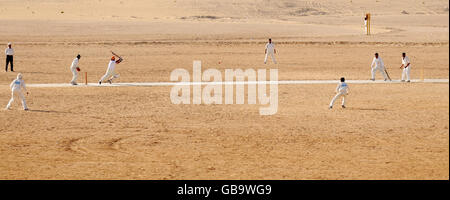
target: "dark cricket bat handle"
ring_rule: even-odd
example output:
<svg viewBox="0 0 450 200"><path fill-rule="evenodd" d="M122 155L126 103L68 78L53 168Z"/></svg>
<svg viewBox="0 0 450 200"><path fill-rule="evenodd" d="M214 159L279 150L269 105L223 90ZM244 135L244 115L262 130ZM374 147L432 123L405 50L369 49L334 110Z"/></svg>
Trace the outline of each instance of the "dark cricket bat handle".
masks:
<svg viewBox="0 0 450 200"><path fill-rule="evenodd" d="M116 56L121 59L123 58L112 51L110 52L115 56Z"/></svg>

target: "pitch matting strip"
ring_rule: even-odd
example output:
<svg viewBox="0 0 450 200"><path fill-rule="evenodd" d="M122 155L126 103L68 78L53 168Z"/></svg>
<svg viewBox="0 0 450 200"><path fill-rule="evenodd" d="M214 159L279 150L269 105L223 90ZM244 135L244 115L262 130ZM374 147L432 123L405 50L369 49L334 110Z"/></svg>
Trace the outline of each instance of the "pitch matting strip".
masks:
<svg viewBox="0 0 450 200"><path fill-rule="evenodd" d="M293 84L291 85L302 84L335 84L339 83L339 80L282 80L278 81L264 81L224 82L159 82L125 83L119 83L121 82L111 84L107 83L100 85L97 83L88 83L88 86L81 82L78 86L74 86L68 83L60 83L38 84L26 84L27 87L43 88L62 87L120 87L143 86L165 86L188 85L205 85L209 84L220 85L236 85L259 84L273 84L286 85ZM405 83L398 80L387 81L379 80L375 81L367 80L347 80L346 82L350 84L394 84ZM426 79L424 80L411 80L411 83L449 83L449 79Z"/></svg>

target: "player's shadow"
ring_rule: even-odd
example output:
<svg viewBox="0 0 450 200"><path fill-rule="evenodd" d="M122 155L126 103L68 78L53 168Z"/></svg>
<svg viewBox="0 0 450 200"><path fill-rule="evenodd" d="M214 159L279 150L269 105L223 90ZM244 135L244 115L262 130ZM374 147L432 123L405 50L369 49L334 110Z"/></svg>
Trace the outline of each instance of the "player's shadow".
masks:
<svg viewBox="0 0 450 200"><path fill-rule="evenodd" d="M33 74L54 74L56 73L46 72L36 72L33 71L29 72L24 72L22 73Z"/></svg>
<svg viewBox="0 0 450 200"><path fill-rule="evenodd" d="M387 109L373 108L358 108L352 107L347 109L351 110L355 110L370 111L387 111Z"/></svg>
<svg viewBox="0 0 450 200"><path fill-rule="evenodd" d="M53 111L49 110L34 110L30 109L30 110L27 111L29 112L33 112L48 113L59 113L70 114L70 112Z"/></svg>

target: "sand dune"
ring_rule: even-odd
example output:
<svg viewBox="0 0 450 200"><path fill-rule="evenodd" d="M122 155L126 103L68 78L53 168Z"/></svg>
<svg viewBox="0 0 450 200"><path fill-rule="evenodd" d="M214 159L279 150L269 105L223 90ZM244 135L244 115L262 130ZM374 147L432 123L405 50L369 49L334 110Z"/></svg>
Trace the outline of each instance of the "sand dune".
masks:
<svg viewBox="0 0 450 200"><path fill-rule="evenodd" d="M145 20L160 19L177 19L184 18L216 20L214 19L255 19L282 20L284 19L314 15L328 15L343 16L360 15L365 12L371 12L380 15L416 14L425 15L448 14L448 1L444 0L405 0L401 1L379 0L317 0L313 1L291 0L233 0L229 1L215 0L154 0L150 1L142 0L93 0L69 0L53 1L49 0L37 1L24 0L10 1L1 0L0 18L5 19L52 19L65 20L69 19L86 20L92 19L117 20L141 19Z"/></svg>
<svg viewBox="0 0 450 200"><path fill-rule="evenodd" d="M312 40L301 38L306 37L318 38L324 37L328 40L344 40L419 41L448 41L448 1L437 0L405 1L373 0L320 0L314 1L276 0L235 0L231 1L209 0L155 0L151 1L137 0L124 1L120 0L97 0L31 1L19 0L17 1L0 1L0 35L8 36L19 35L23 36L42 35L83 35L134 34L159 35L174 34L186 36L204 35L212 35L216 37L222 34L232 35L236 38L279 37L290 37L297 40ZM373 39L364 37L362 16L366 12L371 12L373 16L373 34L380 36Z"/></svg>

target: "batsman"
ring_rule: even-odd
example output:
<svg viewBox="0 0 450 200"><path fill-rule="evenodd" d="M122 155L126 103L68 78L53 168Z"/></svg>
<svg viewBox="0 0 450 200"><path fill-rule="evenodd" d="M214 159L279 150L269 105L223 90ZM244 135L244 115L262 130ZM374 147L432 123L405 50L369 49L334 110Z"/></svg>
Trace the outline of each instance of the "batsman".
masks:
<svg viewBox="0 0 450 200"><path fill-rule="evenodd" d="M119 74L116 74L115 71L115 66L123 61L122 57L121 57L112 51L110 52L114 55L111 58L110 62L109 62L107 70L105 74L99 81L99 85L101 85L105 80L111 84L113 80L119 77ZM116 57L118 58L116 61Z"/></svg>
<svg viewBox="0 0 450 200"><path fill-rule="evenodd" d="M384 81L387 81L388 79L388 75L385 73L388 71L386 71L384 63L382 59L380 58L378 53L375 53L375 57L373 59L371 66L371 79L369 80L375 81L375 73L378 71L380 71L384 78Z"/></svg>

